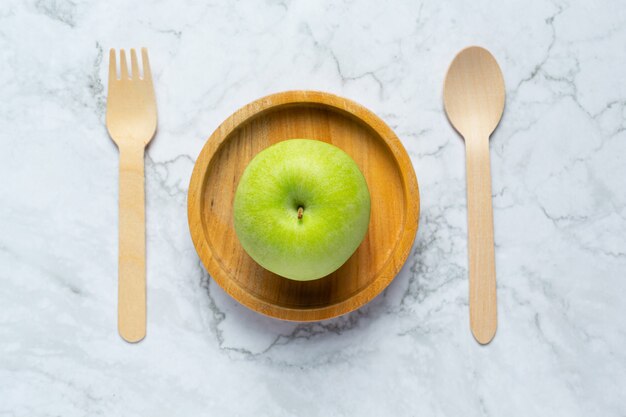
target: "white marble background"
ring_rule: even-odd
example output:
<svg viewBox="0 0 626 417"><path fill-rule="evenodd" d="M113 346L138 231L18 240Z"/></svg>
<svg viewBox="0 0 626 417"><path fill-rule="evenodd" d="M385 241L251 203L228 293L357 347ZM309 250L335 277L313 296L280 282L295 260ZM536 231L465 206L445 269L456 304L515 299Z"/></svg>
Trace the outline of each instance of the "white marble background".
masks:
<svg viewBox="0 0 626 417"><path fill-rule="evenodd" d="M623 298L626 287L626 7L622 1L443 2L393 1L173 1L2 0L0 7L0 416L500 416L626 416L626 303ZM346 96L374 110L394 129L411 155L421 188L422 212L417 240L405 268L385 292L361 310L326 323L298 325L262 317L237 304L206 275L193 248L187 229L186 194L193 163L209 134L234 110L260 96L287 89L319 89ZM489 347L478 346L468 329L464 144L449 126L442 110L441 93L444 74L456 51L472 43L489 47L501 64L507 85L507 109L491 141L499 306L499 332ZM124 343L116 333L117 152L104 127L108 47L142 47L150 50L159 108L159 132L149 148L146 163L149 328L147 338L137 346Z"/></svg>

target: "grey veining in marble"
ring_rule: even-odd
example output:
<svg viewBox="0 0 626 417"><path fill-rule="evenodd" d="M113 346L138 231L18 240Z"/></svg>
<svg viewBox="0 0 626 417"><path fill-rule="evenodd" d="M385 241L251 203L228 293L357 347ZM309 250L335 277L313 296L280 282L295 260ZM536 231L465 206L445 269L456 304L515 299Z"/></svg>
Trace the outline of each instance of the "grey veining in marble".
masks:
<svg viewBox="0 0 626 417"><path fill-rule="evenodd" d="M626 9L621 1L440 2L392 1L173 1L3 0L0 6L0 416L341 416L624 416L626 375L626 168ZM387 290L363 309L337 319L315 324L284 323L257 315L233 301L205 274L191 242L186 221L186 193L193 164L208 135L234 110L260 96L287 89L320 89L355 99L381 116L397 133L411 157L421 188L422 210L418 235L407 264ZM505 114L491 141L500 328L493 343L483 348L474 341L468 327L464 145L446 121L440 100L446 67L460 48L478 43L493 51L503 70L508 91ZM149 47L159 108L159 132L148 149L146 164L149 329L147 338L137 346L124 343L116 333L117 212L117 150L104 129L108 48Z"/></svg>

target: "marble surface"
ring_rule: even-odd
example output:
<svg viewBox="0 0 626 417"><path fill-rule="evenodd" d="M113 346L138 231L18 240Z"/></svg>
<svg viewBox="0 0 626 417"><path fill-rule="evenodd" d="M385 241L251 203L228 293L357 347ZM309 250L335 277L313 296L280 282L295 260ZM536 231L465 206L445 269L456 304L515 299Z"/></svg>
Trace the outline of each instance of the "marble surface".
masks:
<svg viewBox="0 0 626 417"><path fill-rule="evenodd" d="M0 416L370 416L624 416L626 375L626 219L626 10L622 1L489 2L281 1L223 2L156 0L142 2L66 0L2 0L0 16ZM293 324L262 317L237 304L210 279L198 260L187 229L186 193L193 164L208 135L234 110L260 96L288 89L320 89L355 99L381 116L397 133L411 156L421 189L422 209L419 232L407 265L383 294L360 310L341 318L314 324ZM500 62L508 88L504 119L491 139L499 317L499 331L490 346L478 346L468 328L464 145L445 119L441 99L443 76L456 51L472 43L488 47ZM146 166L149 329L147 338L137 346L124 343L116 333L117 179L118 154L104 127L108 47L150 47L159 111L159 130L147 153Z"/></svg>

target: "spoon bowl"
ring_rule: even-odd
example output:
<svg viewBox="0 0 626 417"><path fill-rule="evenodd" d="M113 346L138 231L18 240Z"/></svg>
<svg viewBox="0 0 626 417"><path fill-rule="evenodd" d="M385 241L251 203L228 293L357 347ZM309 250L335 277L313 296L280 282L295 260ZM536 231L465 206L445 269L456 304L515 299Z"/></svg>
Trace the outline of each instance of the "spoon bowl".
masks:
<svg viewBox="0 0 626 417"><path fill-rule="evenodd" d="M445 81L444 90L444 105L447 116L452 125L464 138L478 134L489 136L497 126L503 113L505 101L505 90L503 77L498 63L489 51L481 47L473 46L465 49L458 53L449 67Z"/></svg>

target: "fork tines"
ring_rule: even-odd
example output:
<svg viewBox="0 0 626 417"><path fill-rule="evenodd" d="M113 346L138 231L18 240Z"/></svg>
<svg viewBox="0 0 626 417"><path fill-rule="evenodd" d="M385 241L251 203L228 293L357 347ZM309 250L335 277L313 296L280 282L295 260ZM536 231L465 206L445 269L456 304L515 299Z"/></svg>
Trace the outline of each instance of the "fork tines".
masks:
<svg viewBox="0 0 626 417"><path fill-rule="evenodd" d="M131 71L129 74L129 69L127 63L126 53L124 49L120 49L120 77L117 76L118 72L117 70L116 53L115 49L110 49L109 81L124 80L139 80L152 81L152 79L149 62L147 48L141 48L142 62L142 76L140 76L139 66L137 56L135 49L130 49Z"/></svg>

